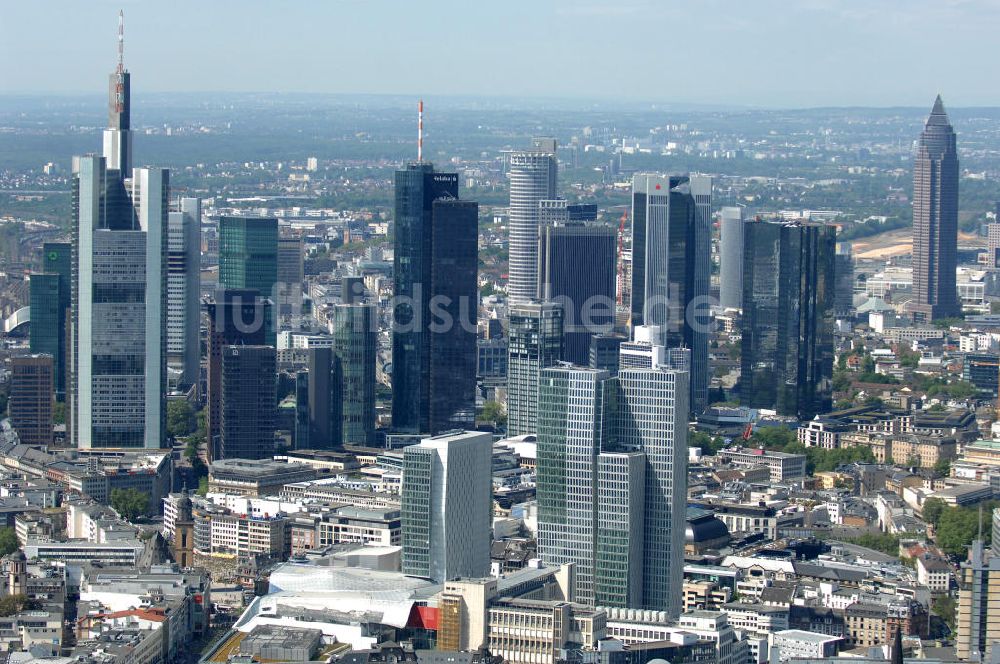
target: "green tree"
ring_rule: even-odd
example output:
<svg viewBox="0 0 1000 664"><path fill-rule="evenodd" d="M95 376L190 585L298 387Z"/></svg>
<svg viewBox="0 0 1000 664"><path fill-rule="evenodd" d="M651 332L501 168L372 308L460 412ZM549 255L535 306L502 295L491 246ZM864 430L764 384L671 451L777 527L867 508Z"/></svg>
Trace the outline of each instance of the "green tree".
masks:
<svg viewBox="0 0 1000 664"><path fill-rule="evenodd" d="M502 427L506 425L507 421L507 415L504 411L503 407L496 401L486 401L483 406L483 420L491 422L497 427Z"/></svg>
<svg viewBox="0 0 1000 664"><path fill-rule="evenodd" d="M133 488L112 490L110 504L126 521L133 521L139 517L146 514L148 507L149 496L148 495Z"/></svg>
<svg viewBox="0 0 1000 664"><path fill-rule="evenodd" d="M755 429L750 439L750 443L754 445L759 445L771 450L781 450L787 446L797 442L796 435L792 430L782 426L773 426L769 427L763 427Z"/></svg>
<svg viewBox="0 0 1000 664"><path fill-rule="evenodd" d="M954 598L949 595L939 595L932 600L932 613L940 618L954 632L957 609L957 606Z"/></svg>
<svg viewBox="0 0 1000 664"><path fill-rule="evenodd" d="M65 413L66 415L66 407L64 402L55 402L53 405L53 424L66 424Z"/></svg>
<svg viewBox="0 0 1000 664"><path fill-rule="evenodd" d="M195 493L198 495L203 497L207 495L208 491L208 478L209 477L205 476L200 478L198 487Z"/></svg>
<svg viewBox="0 0 1000 664"><path fill-rule="evenodd" d="M19 547L19 542L17 538L15 529L11 527L0 528L0 556L5 556L16 551Z"/></svg>
<svg viewBox="0 0 1000 664"><path fill-rule="evenodd" d="M878 533L866 533L859 536L850 538L842 538L842 541L854 544L881 552L890 555L897 556L899 553L899 545L900 537L898 534Z"/></svg>
<svg viewBox="0 0 1000 664"><path fill-rule="evenodd" d="M720 437L713 437L702 431L695 431L690 434L688 438L688 446L701 449L703 455L715 456L724 446L724 440Z"/></svg>
<svg viewBox="0 0 1000 664"><path fill-rule="evenodd" d="M41 604L37 601L28 599L24 594L16 594L14 595L7 595L0 599L0 616L5 617L11 616L26 610L34 610L40 608Z"/></svg>
<svg viewBox="0 0 1000 664"><path fill-rule="evenodd" d="M951 460L946 458L941 458L934 466L934 471L938 474L944 477L948 477L950 474L951 464Z"/></svg>
<svg viewBox="0 0 1000 664"><path fill-rule="evenodd" d="M940 498L929 498L923 503L922 516L924 521L937 527L941 517L946 510L949 509L947 504Z"/></svg>
<svg viewBox="0 0 1000 664"><path fill-rule="evenodd" d="M194 416L194 412L189 402L184 399L170 400L167 405L167 432L169 436L176 437L185 436L192 432L195 420Z"/></svg>

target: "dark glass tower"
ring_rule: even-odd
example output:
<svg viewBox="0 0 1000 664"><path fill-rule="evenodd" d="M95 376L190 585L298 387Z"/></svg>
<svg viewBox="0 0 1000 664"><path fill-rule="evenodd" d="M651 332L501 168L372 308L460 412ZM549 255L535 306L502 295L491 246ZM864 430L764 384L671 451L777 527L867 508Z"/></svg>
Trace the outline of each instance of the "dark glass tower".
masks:
<svg viewBox="0 0 1000 664"><path fill-rule="evenodd" d="M392 347L393 429L432 434L458 427L470 428L474 420L475 396L476 345L478 205L458 201L457 173L436 173L430 163L411 163L395 173L394 317ZM443 313L451 316L451 325L442 325Z"/></svg>
<svg viewBox="0 0 1000 664"><path fill-rule="evenodd" d="M332 332L334 337L333 351L336 370L335 397L339 403L339 422L334 428L338 444L346 443L368 445L374 441L376 416L375 403L376 364L378 324L376 310L372 304L335 304L331 317Z"/></svg>
<svg viewBox="0 0 1000 664"><path fill-rule="evenodd" d="M266 322L270 317L271 302L259 296L256 290L220 290L205 304L210 320L208 340L208 429L211 458L220 458L219 439L221 432L222 371L223 351L227 346L240 345L263 345L266 340Z"/></svg>
<svg viewBox="0 0 1000 664"><path fill-rule="evenodd" d="M61 401L65 400L66 374L67 321L70 315L72 288L72 245L68 243L44 243L42 256L41 271L30 275L29 280L31 310L33 323L30 329L30 352L52 355L54 363L53 372L56 399Z"/></svg>
<svg viewBox="0 0 1000 664"><path fill-rule="evenodd" d="M958 196L959 168L955 133L938 95L919 140L918 150L914 163L913 220L913 313L924 321L960 315L961 309L957 298L956 275L958 219Z"/></svg>
<svg viewBox="0 0 1000 664"><path fill-rule="evenodd" d="M226 346L222 352L221 411L220 442L218 458L262 459L271 457L274 453L274 435L277 415L276 398L276 352L272 346Z"/></svg>
<svg viewBox="0 0 1000 664"><path fill-rule="evenodd" d="M709 307L711 213L712 178L704 176L665 176L637 174L633 181L632 222L633 233L631 322L633 327L640 325L659 326L663 333L663 342L667 348L687 348L691 350L690 401L692 412L699 413L707 406L708 374L708 332L711 321Z"/></svg>
<svg viewBox="0 0 1000 664"><path fill-rule="evenodd" d="M563 360L582 366L588 365L591 335L612 332L614 325L615 275L617 242L615 229L609 226L597 225L570 224L557 226L548 225L539 228L539 278L538 299L557 302L562 305L564 320L564 337Z"/></svg>
<svg viewBox="0 0 1000 664"><path fill-rule="evenodd" d="M818 224L800 223L757 222L745 224L743 281L744 287L742 328L741 399L744 405L763 408L776 408L779 414L796 416L804 420L831 409L833 357L835 227Z"/></svg>

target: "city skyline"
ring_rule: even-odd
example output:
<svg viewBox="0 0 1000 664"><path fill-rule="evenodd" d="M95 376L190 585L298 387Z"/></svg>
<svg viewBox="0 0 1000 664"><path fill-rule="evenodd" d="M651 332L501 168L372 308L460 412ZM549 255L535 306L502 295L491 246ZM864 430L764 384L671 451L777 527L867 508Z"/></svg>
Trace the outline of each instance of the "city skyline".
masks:
<svg viewBox="0 0 1000 664"><path fill-rule="evenodd" d="M990 37L1000 25L1000 8L985 1L907 3L905 12L881 12L855 0L839 3L816 0L791 6L772 0L739 7L720 0L687 6L670 14L675 39L661 42L655 38L657 21L635 20L661 10L646 0L574 3L554 0L535 6L520 1L498 8L451 6L465 30L454 30L452 24L432 21L427 13L405 5L381 12L359 3L307 3L278 10L258 2L241 4L190 5L200 20L190 21L182 6L167 15L139 3L126 3L126 64L144 75L139 91L259 91L420 95L477 95L646 101L661 104L700 104L776 108L919 105L926 95L941 92L957 107L1000 105L995 73L988 70ZM113 65L115 19L121 3L100 3L99 8L58 1L43 14L34 5L17 4L6 7L9 18L0 29L0 54L29 65L13 69L0 84L0 94L91 90L90 80ZM690 67L629 71L615 65L620 60L676 58L678 52L699 52ZM439 56L458 49L467 54L457 72L431 66ZM175 50L160 36L175 29L199 48ZM923 47L924 30L935 24L945 42L931 52ZM637 94L660 76L665 90L684 90L683 96ZM540 58L549 64L548 73L528 79L518 74ZM483 44L506 43L505 68L492 66L496 54ZM374 52L363 39L369 29L387 37ZM874 59L897 69L896 77L880 76L884 69L865 66ZM257 49L247 33L270 39L276 48ZM581 43L599 43L612 41L618 49L579 49ZM37 26L44 19L50 40L36 40ZM330 77L328 62L349 63ZM758 71L778 73L761 83ZM425 45L421 50L409 48L415 41ZM521 20L530 8L534 20ZM617 39L627 28L631 39ZM455 3L441 3L441 13ZM364 47L364 59L353 58ZM328 39L331 25L337 38ZM706 39L714 48L701 48Z"/></svg>

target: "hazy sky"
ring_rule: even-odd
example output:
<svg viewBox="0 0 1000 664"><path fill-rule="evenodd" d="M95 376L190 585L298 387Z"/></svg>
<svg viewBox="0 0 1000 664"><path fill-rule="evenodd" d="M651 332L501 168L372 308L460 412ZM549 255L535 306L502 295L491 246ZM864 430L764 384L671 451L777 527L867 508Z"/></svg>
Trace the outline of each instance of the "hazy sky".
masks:
<svg viewBox="0 0 1000 664"><path fill-rule="evenodd" d="M73 0L0 0L0 93L102 91L115 61L117 8L125 7L126 57L134 93L173 91L253 91L574 97L676 103L734 104L770 107L930 105L939 91L949 107L1000 105L1000 0L521 0Z"/></svg>

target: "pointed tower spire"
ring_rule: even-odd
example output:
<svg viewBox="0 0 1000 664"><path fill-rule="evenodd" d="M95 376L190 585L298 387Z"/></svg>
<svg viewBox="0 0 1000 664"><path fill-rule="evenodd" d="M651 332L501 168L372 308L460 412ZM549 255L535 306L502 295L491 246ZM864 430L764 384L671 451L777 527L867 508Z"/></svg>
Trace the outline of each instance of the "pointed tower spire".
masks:
<svg viewBox="0 0 1000 664"><path fill-rule="evenodd" d="M928 125L949 125L950 123L941 98L939 93L936 98L929 116L926 123Z"/></svg>
<svg viewBox="0 0 1000 664"><path fill-rule="evenodd" d="M124 25L123 10L120 9L119 14L119 18L117 42L118 53L117 72L120 74L124 72Z"/></svg>

